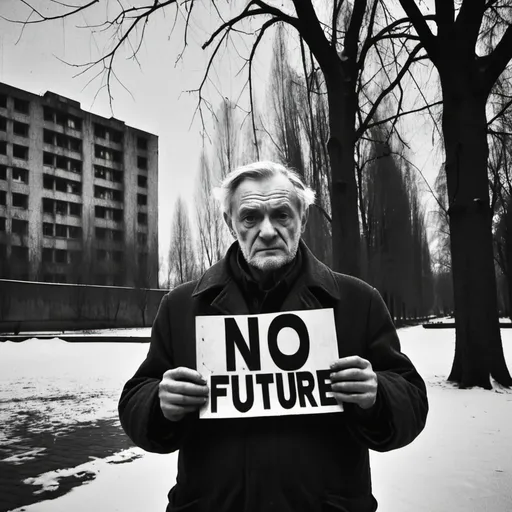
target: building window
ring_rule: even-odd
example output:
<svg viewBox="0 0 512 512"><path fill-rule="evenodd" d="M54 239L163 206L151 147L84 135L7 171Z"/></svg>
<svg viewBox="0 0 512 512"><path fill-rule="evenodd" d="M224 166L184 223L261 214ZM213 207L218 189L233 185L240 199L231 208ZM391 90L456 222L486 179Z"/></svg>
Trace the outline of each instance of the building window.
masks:
<svg viewBox="0 0 512 512"><path fill-rule="evenodd" d="M69 171L76 173L81 173L82 169L82 162L77 160L71 159L69 159Z"/></svg>
<svg viewBox="0 0 512 512"><path fill-rule="evenodd" d="M107 180L108 178L109 171L107 168L95 165L94 168L95 174L95 178L103 179Z"/></svg>
<svg viewBox="0 0 512 512"><path fill-rule="evenodd" d="M139 155L138 157L137 155L137 167L140 169L147 169L147 158Z"/></svg>
<svg viewBox="0 0 512 512"><path fill-rule="evenodd" d="M13 133L20 136L24 137L28 137L29 131L29 125L25 123L14 121L13 124Z"/></svg>
<svg viewBox="0 0 512 512"><path fill-rule="evenodd" d="M55 235L56 237L67 238L67 225L57 224L55 226Z"/></svg>
<svg viewBox="0 0 512 512"><path fill-rule="evenodd" d="M48 236L53 237L54 235L54 227L52 223L43 222L43 236Z"/></svg>
<svg viewBox="0 0 512 512"><path fill-rule="evenodd" d="M28 184L28 170L14 167L12 169L12 181L17 182Z"/></svg>
<svg viewBox="0 0 512 512"><path fill-rule="evenodd" d="M28 257L29 253L28 252L28 247L14 246L12 246L11 251L12 256L16 261L21 262L28 262L29 258Z"/></svg>
<svg viewBox="0 0 512 512"><path fill-rule="evenodd" d="M59 200L55 201L55 209L56 213L62 215L66 215L67 213L67 203L63 201L57 201Z"/></svg>
<svg viewBox="0 0 512 512"><path fill-rule="evenodd" d="M147 243L147 234L145 233L137 233L137 240L138 244L142 245L146 245Z"/></svg>
<svg viewBox="0 0 512 512"><path fill-rule="evenodd" d="M50 166L54 166L54 155L50 153L46 152L44 152L43 155L43 164L46 165Z"/></svg>
<svg viewBox="0 0 512 512"><path fill-rule="evenodd" d="M113 150L99 145L95 145L95 157L109 161L112 161L118 163L122 163L122 154L118 151Z"/></svg>
<svg viewBox="0 0 512 512"><path fill-rule="evenodd" d="M3 165L0 165L0 180L7 180L7 166Z"/></svg>
<svg viewBox="0 0 512 512"><path fill-rule="evenodd" d="M7 145L6 141L0 141L0 154L5 155L7 155Z"/></svg>
<svg viewBox="0 0 512 512"><path fill-rule="evenodd" d="M19 235L27 235L28 233L28 221L17 219L12 219L12 232Z"/></svg>
<svg viewBox="0 0 512 512"><path fill-rule="evenodd" d="M52 109L46 106L43 107L44 121L54 122L54 113Z"/></svg>
<svg viewBox="0 0 512 512"><path fill-rule="evenodd" d="M95 123L94 126L94 133L95 137L103 139L106 139L106 133L107 131L105 127L99 124Z"/></svg>
<svg viewBox="0 0 512 512"><path fill-rule="evenodd" d="M110 132L110 134L112 142L119 144L121 144L123 141L123 134L121 131L113 129L111 129Z"/></svg>
<svg viewBox="0 0 512 512"><path fill-rule="evenodd" d="M0 131L6 132L7 130L7 119L1 116L0 117Z"/></svg>
<svg viewBox="0 0 512 512"><path fill-rule="evenodd" d="M123 252L121 251L113 251L112 255L113 259L114 262L119 263L123 262Z"/></svg>
<svg viewBox="0 0 512 512"><path fill-rule="evenodd" d="M81 142L80 140L73 137L69 137L68 142L70 151L79 152L81 151Z"/></svg>
<svg viewBox="0 0 512 512"><path fill-rule="evenodd" d="M137 203L139 206L143 206L147 205L147 196L143 194L137 194Z"/></svg>
<svg viewBox="0 0 512 512"><path fill-rule="evenodd" d="M12 193L12 203L13 207L21 208L24 209L28 209L28 195L17 193Z"/></svg>
<svg viewBox="0 0 512 512"><path fill-rule="evenodd" d="M106 218L106 208L101 206L96 205L95 208L95 217L103 219Z"/></svg>
<svg viewBox="0 0 512 512"><path fill-rule="evenodd" d="M7 258L7 249L6 245L2 244L0 244L0 261L5 261Z"/></svg>
<svg viewBox="0 0 512 512"><path fill-rule="evenodd" d="M55 261L56 263L67 264L68 260L68 254L66 250L57 249L56 251L55 249Z"/></svg>
<svg viewBox="0 0 512 512"><path fill-rule="evenodd" d="M106 188L99 186L94 185L94 197L100 199L109 200L113 200L119 202L123 201L122 193L118 190Z"/></svg>
<svg viewBox="0 0 512 512"><path fill-rule="evenodd" d="M21 113L28 114L29 112L29 102L25 100L22 100L18 98L14 98L14 110Z"/></svg>
<svg viewBox="0 0 512 512"><path fill-rule="evenodd" d="M0 217L0 232L5 232L6 230L6 219L2 217Z"/></svg>
<svg viewBox="0 0 512 512"><path fill-rule="evenodd" d="M97 262L98 261L106 261L107 259L107 251L102 249L98 249L96 253Z"/></svg>
<svg viewBox="0 0 512 512"><path fill-rule="evenodd" d="M66 193L67 191L67 180L60 178L55 178L54 181L55 185L55 189L56 191Z"/></svg>
<svg viewBox="0 0 512 512"><path fill-rule="evenodd" d="M0 94L0 108L7 108L7 98L5 94Z"/></svg>
<svg viewBox="0 0 512 512"><path fill-rule="evenodd" d="M82 228L78 226L70 226L68 227L69 233L69 238L76 239L78 239L82 237Z"/></svg>
<svg viewBox="0 0 512 512"><path fill-rule="evenodd" d="M137 222L142 225L147 225L147 214L139 212L137 215Z"/></svg>
<svg viewBox="0 0 512 512"><path fill-rule="evenodd" d="M139 187L143 188L147 188L147 177L142 175L138 175L137 179L137 183Z"/></svg>
<svg viewBox="0 0 512 512"><path fill-rule="evenodd" d="M52 263L53 261L53 250L49 248L43 248L42 255L42 261L45 263Z"/></svg>
<svg viewBox="0 0 512 512"><path fill-rule="evenodd" d="M4 191L0 190L0 205L5 206L6 204L6 191Z"/></svg>
<svg viewBox="0 0 512 512"><path fill-rule="evenodd" d="M69 215L81 217L82 206L81 204L75 203L69 203Z"/></svg>
<svg viewBox="0 0 512 512"><path fill-rule="evenodd" d="M25 160L28 160L29 148L21 145L13 144L13 157Z"/></svg>
<svg viewBox="0 0 512 512"><path fill-rule="evenodd" d="M54 201L51 199L47 198L43 198L42 202L43 204L43 212L46 213L53 214L54 212Z"/></svg>
<svg viewBox="0 0 512 512"><path fill-rule="evenodd" d="M147 149L147 139L146 139L143 137L137 137L137 147L139 150L143 150L146 151Z"/></svg>
<svg viewBox="0 0 512 512"><path fill-rule="evenodd" d="M67 126L72 129L79 131L81 131L82 121L78 118L73 116L69 116L67 120Z"/></svg>

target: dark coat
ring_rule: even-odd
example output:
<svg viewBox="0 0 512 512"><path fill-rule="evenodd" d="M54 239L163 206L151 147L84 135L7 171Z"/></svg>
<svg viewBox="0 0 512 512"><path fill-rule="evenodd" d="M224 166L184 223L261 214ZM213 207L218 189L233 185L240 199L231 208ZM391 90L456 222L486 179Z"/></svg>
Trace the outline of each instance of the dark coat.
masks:
<svg viewBox="0 0 512 512"><path fill-rule="evenodd" d="M338 413L260 418L199 420L195 413L178 422L169 422L159 408L158 385L165 371L178 366L196 368L195 337L195 317L199 315L248 314L248 309L240 290L227 269L227 257L213 266L197 281L178 286L163 298L153 326L151 345L146 359L124 388L119 403L120 420L127 434L137 445L150 452L167 453L179 450L177 485L170 491L167 512L329 512L373 512L378 505L372 495L368 449L386 451L402 447L414 440L424 427L428 409L425 384L408 358L401 353L397 334L385 304L376 290L361 280L333 272L314 257L302 242L304 267L282 306L282 311L327 308L334 308L339 357L358 355L369 360L378 378L377 402L370 414L351 404L345 404L345 411Z"/></svg>

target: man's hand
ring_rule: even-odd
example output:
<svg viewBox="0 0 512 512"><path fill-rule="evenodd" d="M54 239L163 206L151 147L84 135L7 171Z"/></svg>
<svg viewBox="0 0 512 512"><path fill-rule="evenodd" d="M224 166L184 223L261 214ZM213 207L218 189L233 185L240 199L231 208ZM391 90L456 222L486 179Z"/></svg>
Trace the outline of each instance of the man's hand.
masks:
<svg viewBox="0 0 512 512"><path fill-rule="evenodd" d="M331 373L330 377L333 394L339 405L343 402L355 403L363 409L369 409L375 404L376 400L378 383L376 374L373 370L370 362L358 356L351 356L337 360L331 366Z"/></svg>
<svg viewBox="0 0 512 512"><path fill-rule="evenodd" d="M184 367L179 367L165 372L159 386L159 392L160 406L165 417L171 421L180 421L187 413L194 412L206 403L209 391L206 382L198 372L192 369Z"/></svg>

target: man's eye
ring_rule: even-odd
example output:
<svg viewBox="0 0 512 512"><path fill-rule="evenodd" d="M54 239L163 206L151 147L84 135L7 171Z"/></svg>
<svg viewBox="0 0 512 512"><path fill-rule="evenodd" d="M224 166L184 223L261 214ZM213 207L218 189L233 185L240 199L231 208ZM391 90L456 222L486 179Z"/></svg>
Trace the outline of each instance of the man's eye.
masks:
<svg viewBox="0 0 512 512"><path fill-rule="evenodd" d="M251 215L247 215L249 216L245 216L243 220L248 223L253 223L255 220L255 216Z"/></svg>
<svg viewBox="0 0 512 512"><path fill-rule="evenodd" d="M279 220L287 220L289 218L289 214L286 212L280 212L278 215Z"/></svg>

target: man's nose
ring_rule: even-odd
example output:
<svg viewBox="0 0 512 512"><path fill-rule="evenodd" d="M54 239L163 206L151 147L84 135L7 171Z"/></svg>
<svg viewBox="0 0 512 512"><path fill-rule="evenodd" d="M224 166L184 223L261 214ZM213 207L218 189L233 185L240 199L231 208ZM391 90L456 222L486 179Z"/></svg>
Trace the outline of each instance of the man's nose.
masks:
<svg viewBox="0 0 512 512"><path fill-rule="evenodd" d="M260 231L259 236L264 239L268 239L272 238L276 235L276 231L274 226L270 219L268 217L264 218L260 226Z"/></svg>

